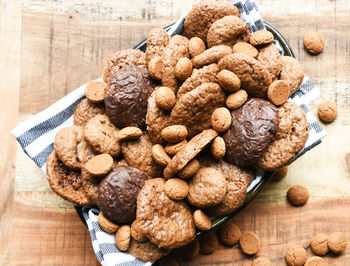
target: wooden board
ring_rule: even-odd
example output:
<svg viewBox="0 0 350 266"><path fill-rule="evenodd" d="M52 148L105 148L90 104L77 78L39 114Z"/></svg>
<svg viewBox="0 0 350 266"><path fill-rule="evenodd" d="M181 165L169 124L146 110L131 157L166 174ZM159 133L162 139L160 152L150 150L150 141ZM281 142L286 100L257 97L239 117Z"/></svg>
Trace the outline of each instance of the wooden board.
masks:
<svg viewBox="0 0 350 266"><path fill-rule="evenodd" d="M78 86L100 76L105 60L117 50L129 48L145 38L150 28L168 25L181 15L195 1L175 0L134 1L50 0L14 0L0 2L1 33L0 66L3 78L0 84L0 146L4 152L0 153L0 255L0 265L97 265L88 234L72 206L55 195L50 189L45 177L35 165L23 152L9 134L9 130L22 121L45 108ZM286 37L303 66L305 72L317 83L321 90L321 98L309 105L314 114L320 99L330 99L338 103L339 117L334 123L325 126L329 134L321 144L293 164L286 179L279 183L270 183L246 209L234 219L243 231L253 231L260 236L262 245L259 255L268 257L277 265L284 265L284 255L289 245L296 243L306 244L315 233L341 231L350 239L350 78L349 47L350 5L347 0L330 1L326 0L257 0L258 5L265 19L277 28ZM227 248L221 246L215 253L209 256L201 255L187 265L250 265L252 259L243 255L237 247ZM311 195L310 202L303 208L292 208L285 200L286 191L291 184L302 184L308 187ZM318 56L311 56L305 52L302 43L303 35L307 32L316 30L325 36L325 52ZM350 248L340 257L326 256L330 265L350 265Z"/></svg>

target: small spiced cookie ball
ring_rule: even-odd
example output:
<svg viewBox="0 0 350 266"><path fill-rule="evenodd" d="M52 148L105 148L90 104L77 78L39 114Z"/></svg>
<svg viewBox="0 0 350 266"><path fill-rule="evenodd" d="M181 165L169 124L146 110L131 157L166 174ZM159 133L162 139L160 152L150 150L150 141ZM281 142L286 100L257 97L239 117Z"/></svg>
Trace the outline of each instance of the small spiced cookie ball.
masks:
<svg viewBox="0 0 350 266"><path fill-rule="evenodd" d="M346 248L347 244L347 240L344 234L339 232L337 232L329 235L328 240L328 246L331 251L336 254L340 254L344 252Z"/></svg>
<svg viewBox="0 0 350 266"><path fill-rule="evenodd" d="M307 257L306 250L300 245L296 245L289 248L286 254L286 259L287 265L292 266L300 266L304 265L307 259Z"/></svg>
<svg viewBox="0 0 350 266"><path fill-rule="evenodd" d="M259 257L257 258L253 261L252 266L272 266L272 263L268 258L264 257Z"/></svg>
<svg viewBox="0 0 350 266"><path fill-rule="evenodd" d="M211 254L217 249L219 242L218 244L218 239L215 233L210 233L210 234L200 239L200 253L205 254Z"/></svg>
<svg viewBox="0 0 350 266"><path fill-rule="evenodd" d="M218 232L219 239L221 243L228 246L232 246L238 243L239 240L241 236L241 232L238 226L231 221L229 221L221 227Z"/></svg>
<svg viewBox="0 0 350 266"><path fill-rule="evenodd" d="M291 187L290 187L287 193L287 198L290 203L295 206L302 206L306 204L309 198L309 193L307 188L301 185L295 185Z"/></svg>
<svg viewBox="0 0 350 266"><path fill-rule="evenodd" d="M251 232L245 232L241 237L239 241L241 250L246 254L248 255L252 255L257 253L259 251L260 247L260 241L259 237L255 234Z"/></svg>
<svg viewBox="0 0 350 266"><path fill-rule="evenodd" d="M204 231L208 231L211 227L212 225L210 219L202 210L198 209L194 212L193 217L195 225L199 230Z"/></svg>
<svg viewBox="0 0 350 266"><path fill-rule="evenodd" d="M282 167L276 170L273 174L271 178L274 181L279 181L281 180L287 175L288 171L288 166L283 166L285 167Z"/></svg>
<svg viewBox="0 0 350 266"><path fill-rule="evenodd" d="M320 103L318 107L318 115L320 119L324 122L328 123L333 122L336 118L338 114L338 112L337 105L334 103L330 101L325 101L321 103Z"/></svg>
<svg viewBox="0 0 350 266"><path fill-rule="evenodd" d="M329 250L328 245L328 237L326 234L320 233L313 237L311 241L311 248L314 254L315 253L317 255L322 256L326 255Z"/></svg>
<svg viewBox="0 0 350 266"><path fill-rule="evenodd" d="M317 256L312 256L314 257L311 257L306 261L305 266L326 266L328 265L326 261L322 258Z"/></svg>
<svg viewBox="0 0 350 266"><path fill-rule="evenodd" d="M324 48L324 40L322 35L316 32L311 32L307 34L306 34L304 38L304 45L308 52L312 54L316 55L322 52Z"/></svg>

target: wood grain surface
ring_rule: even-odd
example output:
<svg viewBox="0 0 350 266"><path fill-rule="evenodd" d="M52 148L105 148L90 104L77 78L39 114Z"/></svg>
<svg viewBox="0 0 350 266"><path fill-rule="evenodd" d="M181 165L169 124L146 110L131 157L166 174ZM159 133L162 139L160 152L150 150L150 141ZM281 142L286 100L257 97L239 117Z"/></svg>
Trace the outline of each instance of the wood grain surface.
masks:
<svg viewBox="0 0 350 266"><path fill-rule="evenodd" d="M2 76L0 84L0 195L0 265L97 265L88 233L72 206L57 196L50 189L45 177L19 147L8 131L19 123L45 108L78 86L100 76L106 59L117 50L131 47L146 37L148 31L153 27L165 26L174 21L191 6L194 1L156 0L113 1L93 0L0 0L0 72ZM315 81L321 90L321 98L309 105L315 115L318 103L323 99L330 99L337 103L339 110L338 119L332 124L324 125L329 134L321 144L291 165L287 178L280 182L269 184L249 206L234 219L243 231L252 231L259 235L261 240L261 249L258 255L269 257L275 265L285 265L284 256L288 247L297 242L306 246L314 234L342 231L350 241L350 60L350 2L346 0L257 0L264 19L272 24L286 37L303 66L305 73ZM213 254L208 256L200 255L187 265L250 265L254 257L245 257L237 247L227 248L222 246ZM291 184L302 184L308 187L311 195L309 203L301 208L290 207L285 198L286 191ZM307 31L318 31L325 37L325 50L320 56L311 56L305 52L302 44L303 36ZM326 259L330 265L350 265L350 247L340 256L327 255Z"/></svg>

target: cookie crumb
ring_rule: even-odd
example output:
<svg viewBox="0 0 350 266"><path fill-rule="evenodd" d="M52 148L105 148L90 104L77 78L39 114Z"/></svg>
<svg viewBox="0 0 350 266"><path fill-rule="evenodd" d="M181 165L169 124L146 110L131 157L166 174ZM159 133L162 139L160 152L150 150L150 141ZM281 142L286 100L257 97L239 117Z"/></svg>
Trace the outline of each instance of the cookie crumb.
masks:
<svg viewBox="0 0 350 266"><path fill-rule="evenodd" d="M251 232L245 232L241 237L239 241L241 250L246 254L248 255L252 255L257 253L259 251L260 247L260 241L259 237L255 234Z"/></svg>
<svg viewBox="0 0 350 266"><path fill-rule="evenodd" d="M191 76L193 67L190 59L185 57L186 58L181 58L177 63L175 67L175 72L177 79L181 80L179 81L184 81L189 77Z"/></svg>
<svg viewBox="0 0 350 266"><path fill-rule="evenodd" d="M130 242L131 235L130 234L130 226L128 225L124 225L120 227L115 236L115 241L116 245L119 250L124 251L128 250Z"/></svg>
<svg viewBox="0 0 350 266"><path fill-rule="evenodd" d="M256 58L258 55L258 50L252 45L248 43L244 42L237 42L233 47L233 53L242 53L254 58Z"/></svg>
<svg viewBox="0 0 350 266"><path fill-rule="evenodd" d="M307 259L307 257L306 250L300 245L295 245L291 247L290 247L287 252L286 255L285 260L286 258L287 265L292 266L300 266L304 265Z"/></svg>
<svg viewBox="0 0 350 266"><path fill-rule="evenodd" d="M221 243L228 246L232 246L238 243L239 240L241 236L241 232L239 227L231 221L229 221L221 227L218 232L219 239Z"/></svg>
<svg viewBox="0 0 350 266"><path fill-rule="evenodd" d="M327 100L319 104L318 109L318 116L323 122L328 123L333 122L336 118L338 114L338 112L337 105L333 102Z"/></svg>
<svg viewBox="0 0 350 266"><path fill-rule="evenodd" d="M302 206L306 204L309 198L309 194L308 190L305 186L299 185L295 185L291 187L290 187L287 193L287 198L290 203L295 206Z"/></svg>
<svg viewBox="0 0 350 266"><path fill-rule="evenodd" d="M212 226L210 219L202 210L198 209L194 212L193 217L195 225L199 230L204 231L208 231Z"/></svg>
<svg viewBox="0 0 350 266"><path fill-rule="evenodd" d="M108 154L100 154L95 156L86 163L85 167L87 171L91 174L95 176L101 176L106 174L110 172L113 167L114 161L113 163L113 158Z"/></svg>
<svg viewBox="0 0 350 266"><path fill-rule="evenodd" d="M326 266L328 265L326 261L322 258L317 256L313 256L308 259L307 260L305 264L305 266Z"/></svg>
<svg viewBox="0 0 350 266"><path fill-rule="evenodd" d="M189 187L187 183L181 179L177 178L172 178L168 180L165 182L164 192L170 199L175 200L181 200L187 197L189 189Z"/></svg>
<svg viewBox="0 0 350 266"><path fill-rule="evenodd" d="M211 233L206 236L200 239L200 253L208 255L213 253L217 248L219 243L218 244L218 239L215 233Z"/></svg>
<svg viewBox="0 0 350 266"><path fill-rule="evenodd" d="M254 45L254 46L267 44L272 42L274 39L274 37L272 33L266 30L260 30L252 33L250 37L250 44Z"/></svg>
<svg viewBox="0 0 350 266"><path fill-rule="evenodd" d="M252 263L252 266L272 266L272 264L270 260L268 258L264 257L260 257L256 258Z"/></svg>
<svg viewBox="0 0 350 266"><path fill-rule="evenodd" d="M234 92L238 91L241 86L241 82L237 75L231 71L227 70L223 69L225 70L221 70L217 75L217 78L219 83L222 88L223 89L228 92Z"/></svg>
<svg viewBox="0 0 350 266"><path fill-rule="evenodd" d="M117 231L119 227L118 225L108 220L104 215L102 211L101 211L98 216L98 223L101 228L106 232L111 233L113 233Z"/></svg>
<svg viewBox="0 0 350 266"><path fill-rule="evenodd" d="M329 250L328 245L328 236L325 234L321 233L314 236L311 241L311 248L314 254L321 256L322 256L326 255Z"/></svg>
<svg viewBox="0 0 350 266"><path fill-rule="evenodd" d="M283 105L287 100L290 94L290 90L289 86L287 82L283 80L275 80L269 87L267 93L268 98L271 102L277 106Z"/></svg>
<svg viewBox="0 0 350 266"><path fill-rule="evenodd" d="M240 107L247 101L248 97L248 95L246 91L242 89L228 96L226 100L226 105L230 110L234 110L239 108Z"/></svg>
<svg viewBox="0 0 350 266"><path fill-rule="evenodd" d="M330 234L328 237L328 246L331 251L336 254L340 254L344 252L346 248L347 244L347 240L345 235L343 233L339 232L337 232Z"/></svg>
<svg viewBox="0 0 350 266"><path fill-rule="evenodd" d="M272 175L271 179L274 181L280 181L287 175L288 171L288 166L283 166L285 167L278 168Z"/></svg>
<svg viewBox="0 0 350 266"><path fill-rule="evenodd" d="M85 90L85 94L88 100L89 100L94 103L100 103L104 101L104 94L106 89L108 85L105 82L101 81L91 81L86 85Z"/></svg>
<svg viewBox="0 0 350 266"><path fill-rule="evenodd" d="M324 48L324 41L323 36L319 33L315 32L311 32L305 35L303 43L304 43L304 46L308 52L314 55L316 55L322 52Z"/></svg>

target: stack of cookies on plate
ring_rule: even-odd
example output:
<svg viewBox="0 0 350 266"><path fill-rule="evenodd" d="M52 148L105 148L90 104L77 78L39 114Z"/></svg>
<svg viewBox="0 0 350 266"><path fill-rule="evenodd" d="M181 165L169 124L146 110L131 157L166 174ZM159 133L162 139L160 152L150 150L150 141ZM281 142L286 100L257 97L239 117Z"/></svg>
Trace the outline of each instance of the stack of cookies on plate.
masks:
<svg viewBox="0 0 350 266"><path fill-rule="evenodd" d="M53 190L65 199L79 205L96 204L100 209L99 224L105 231L116 234L116 244L118 248L146 261L159 259L172 249L181 247L191 242L196 237L196 230L208 231L211 227L210 217L219 217L231 213L243 204L248 186L254 178L254 173L258 167L271 172L288 164L303 147L308 136L308 125L305 113L296 105L285 100L299 88L304 76L298 61L291 57L281 56L273 42L274 36L269 31L259 31L252 34L235 6L224 0L206 0L194 5L186 17L183 35L170 36L162 29L152 29L148 35L146 52L131 49L119 51L107 61L103 74L103 81L91 81L85 88L86 98L79 103L74 113L74 126L61 129L55 137L54 150L47 160L48 179Z"/></svg>

